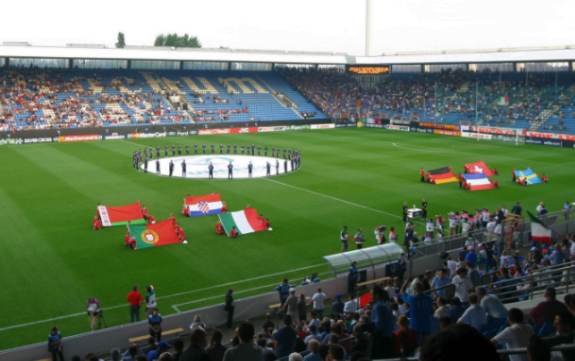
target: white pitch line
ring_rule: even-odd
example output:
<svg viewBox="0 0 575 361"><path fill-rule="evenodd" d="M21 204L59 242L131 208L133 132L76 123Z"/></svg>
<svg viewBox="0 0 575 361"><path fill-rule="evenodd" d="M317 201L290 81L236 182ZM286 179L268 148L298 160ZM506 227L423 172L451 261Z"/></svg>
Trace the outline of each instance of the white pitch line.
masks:
<svg viewBox="0 0 575 361"><path fill-rule="evenodd" d="M310 269L324 265L324 263L320 263L286 271L272 273L268 274L225 283L197 289L181 292L171 294L160 297L158 297L158 300L164 300L176 297L205 291L239 284L277 276L284 275L308 269ZM86 312L78 312L45 319L7 326L0 328L0 332L46 323L86 315ZM127 304L121 304L102 308L105 312L106 311L127 307Z"/></svg>
<svg viewBox="0 0 575 361"><path fill-rule="evenodd" d="M402 217L388 212L357 203L343 199L323 193L315 191L305 188L293 185L276 180L268 178L264 178L264 180L284 186L290 188L302 191L319 196L336 201L358 208L364 209L381 214L387 215L398 219L402 219Z"/></svg>
<svg viewBox="0 0 575 361"><path fill-rule="evenodd" d="M422 148L407 147L401 146L399 143L393 142L392 141L391 145L396 148L401 149L406 149L411 151L429 153L434 153L443 152L439 150L421 149Z"/></svg>
<svg viewBox="0 0 575 361"><path fill-rule="evenodd" d="M222 297L219 295L217 296L211 296L200 299L172 305L172 308L176 310L179 314L180 305L181 306L192 304L195 304L211 300L212 299L217 299ZM262 289L269 289L278 283L271 283L273 284L268 284L241 290L234 292L234 295L238 295L255 291ZM319 273L318 277L322 277L330 272Z"/></svg>

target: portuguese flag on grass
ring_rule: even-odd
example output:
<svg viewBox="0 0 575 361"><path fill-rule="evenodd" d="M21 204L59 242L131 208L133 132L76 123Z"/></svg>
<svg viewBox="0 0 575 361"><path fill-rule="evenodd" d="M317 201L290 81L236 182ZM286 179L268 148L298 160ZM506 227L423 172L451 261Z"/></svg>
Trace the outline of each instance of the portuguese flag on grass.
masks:
<svg viewBox="0 0 575 361"><path fill-rule="evenodd" d="M262 216L258 214L257 210L253 208L246 208L246 209L239 211L223 213L218 215L220 221L225 231L226 235L230 236L231 230L235 226L238 231L239 235L247 234L262 231L268 230L269 224Z"/></svg>
<svg viewBox="0 0 575 361"><path fill-rule="evenodd" d="M176 225L173 219L169 219L160 221L154 224L129 224L128 229L130 236L135 242L135 249L139 249L153 247L157 247L172 244L181 243L181 240L178 236L176 229Z"/></svg>
<svg viewBox="0 0 575 361"><path fill-rule="evenodd" d="M102 222L102 226L107 227L131 224L145 224L146 222L143 209L139 201L135 203L123 206L111 206L99 205L97 208L98 215Z"/></svg>

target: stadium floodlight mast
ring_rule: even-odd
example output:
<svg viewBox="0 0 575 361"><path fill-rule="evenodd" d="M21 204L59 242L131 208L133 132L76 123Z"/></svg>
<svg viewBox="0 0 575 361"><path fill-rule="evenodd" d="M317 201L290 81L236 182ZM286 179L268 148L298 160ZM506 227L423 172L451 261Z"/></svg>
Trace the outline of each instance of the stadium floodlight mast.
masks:
<svg viewBox="0 0 575 361"><path fill-rule="evenodd" d="M371 34L372 18L371 14L372 10L372 1L374 0L366 0L365 23L365 56L370 56L372 51L371 46Z"/></svg>

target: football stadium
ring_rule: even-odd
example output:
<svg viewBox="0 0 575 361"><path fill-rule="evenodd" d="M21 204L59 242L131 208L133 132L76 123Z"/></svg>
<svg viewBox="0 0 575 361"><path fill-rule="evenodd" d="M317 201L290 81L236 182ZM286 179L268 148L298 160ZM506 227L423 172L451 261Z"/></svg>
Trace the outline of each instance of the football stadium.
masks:
<svg viewBox="0 0 575 361"><path fill-rule="evenodd" d="M59 360L229 360L470 360L575 360L575 45L543 46L379 53L373 50L378 0L367 0L362 6L364 53L202 47L196 38L171 34L157 36L154 46L128 45L120 32L116 45L75 44L55 45L0 40L0 262L0 360L22 361Z"/></svg>

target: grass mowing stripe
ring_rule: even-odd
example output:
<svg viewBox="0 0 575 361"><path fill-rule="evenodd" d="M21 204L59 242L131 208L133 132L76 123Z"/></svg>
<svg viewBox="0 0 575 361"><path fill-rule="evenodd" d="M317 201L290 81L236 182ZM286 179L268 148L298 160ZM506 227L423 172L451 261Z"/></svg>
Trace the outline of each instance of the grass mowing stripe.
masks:
<svg viewBox="0 0 575 361"><path fill-rule="evenodd" d="M182 296L225 287L234 286L244 283L265 279L278 276L284 276L294 273L306 270L314 269L326 265L323 263L302 267L285 271L273 273L235 281L228 282L223 284L215 285L199 289L191 290L158 297L159 302L160 301ZM3 332L11 330L65 319L81 316L85 316L87 312L78 312L65 315L58 316L46 319L34 321L2 327L0 327L0 332ZM202 299L175 304L177 306L199 303L209 299L221 298L221 294L216 296L212 296ZM126 303L112 306L103 307L103 311L108 311L127 307ZM258 289L269 288L271 285L264 285L246 290L241 290L236 293L241 294ZM275 282L272 286L276 284Z"/></svg>
<svg viewBox="0 0 575 361"><path fill-rule="evenodd" d="M395 214L384 211L350 201L326 194L315 191L302 187L296 186L273 179L269 178L265 178L266 181L281 185L286 187L316 195L322 197L353 206L354 207L364 209L381 214L396 218L401 219L401 217Z"/></svg>
<svg viewBox="0 0 575 361"><path fill-rule="evenodd" d="M4 168L0 186L7 201L1 201L0 226L4 231L0 244L6 252L0 255L3 291L8 297L0 297L0 307L5 311L1 323L8 326L75 312L84 307L86 298L96 296L106 305L119 305L125 302L125 293L134 285L154 284L160 295L170 295L252 277L321 262L321 256L339 251L338 232L342 224L366 230L367 245L376 244L369 231L376 225L383 224L401 229L401 205L417 203L423 198L429 201L431 214L445 214L451 210L509 206L520 199L525 209L532 209L543 199L549 209L559 209L564 201L573 199L573 151L529 145L518 146L496 142L479 142L466 139L369 129L337 129L325 131L300 131L280 133L145 139L129 142L123 140L77 144L41 144L0 147L0 162ZM269 147L289 147L301 150L304 162L300 171L273 180L388 213L377 212L265 180L211 182L206 180L170 179L136 172L129 166L133 149L177 144L199 144L252 144ZM188 235L189 245L132 252L123 247L124 228L115 228L93 233L89 225L97 202L119 204L139 200L160 220L174 213ZM271 220L274 232L261 232L233 240L216 236L213 231L215 219L211 217L189 219L179 215L183 195L219 192L233 211L251 205ZM463 164L479 159L498 169L500 188L489 192L463 192L455 185L435 186L419 182L418 169L448 165L461 172ZM48 324L3 331L0 349L45 339ZM548 185L522 187L511 184L511 170L528 166L551 177ZM87 319L79 317L54 321L68 335L89 330ZM193 299L224 296L219 288L170 298L171 303L187 302ZM120 307L106 313L106 321L111 326L128 321L127 309ZM242 284L244 288L258 287L259 280ZM427 154L421 149L440 152Z"/></svg>

